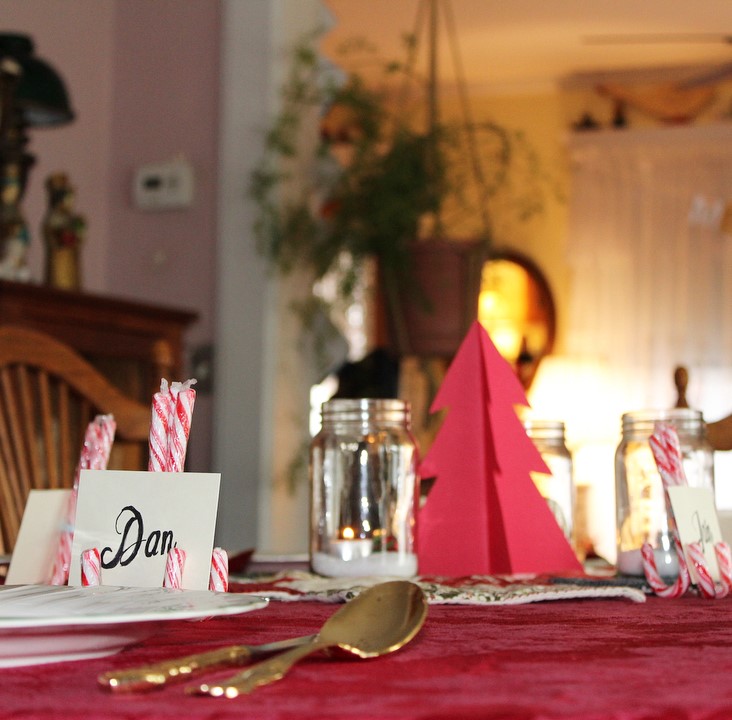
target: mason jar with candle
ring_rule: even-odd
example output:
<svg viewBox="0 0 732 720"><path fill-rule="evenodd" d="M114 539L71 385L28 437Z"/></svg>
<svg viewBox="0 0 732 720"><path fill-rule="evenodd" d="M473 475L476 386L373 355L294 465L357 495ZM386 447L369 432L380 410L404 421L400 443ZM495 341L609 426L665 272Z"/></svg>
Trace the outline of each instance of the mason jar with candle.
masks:
<svg viewBox="0 0 732 720"><path fill-rule="evenodd" d="M678 564L672 538L667 503L663 486L649 442L657 422L666 423L674 427L678 435L683 467L689 486L714 489L713 451L706 438L702 413L688 408L628 412L622 416L622 438L615 455L617 556L617 570L619 574L644 576L640 549L644 543L650 543L654 550L656 565L661 576L670 580L678 575Z"/></svg>
<svg viewBox="0 0 732 720"><path fill-rule="evenodd" d="M572 458L565 441L565 426L562 421L533 418L526 418L523 423L526 433L539 451L551 474L532 471L531 476L539 492L546 500L566 538L571 544L573 540L575 495Z"/></svg>
<svg viewBox="0 0 732 720"><path fill-rule="evenodd" d="M310 449L311 503L310 559L313 572L330 577L380 575L411 577L417 574L417 558L415 544L415 526L419 489L417 470L417 447L410 428L410 409L407 403L394 399L333 399L321 405L322 429L313 439Z"/></svg>

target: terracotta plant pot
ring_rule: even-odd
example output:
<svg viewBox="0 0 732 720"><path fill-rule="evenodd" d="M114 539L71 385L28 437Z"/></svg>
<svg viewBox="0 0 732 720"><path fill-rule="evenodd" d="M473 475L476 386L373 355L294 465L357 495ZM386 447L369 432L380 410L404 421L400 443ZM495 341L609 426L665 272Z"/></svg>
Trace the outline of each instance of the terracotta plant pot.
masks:
<svg viewBox="0 0 732 720"><path fill-rule="evenodd" d="M391 283L382 275L382 288L384 305L386 345L398 357L413 355L424 357L437 357L452 358L472 323L477 317L482 268L486 255L486 244L478 240L465 240L425 239L413 243L410 249L412 273L409 281Z"/></svg>

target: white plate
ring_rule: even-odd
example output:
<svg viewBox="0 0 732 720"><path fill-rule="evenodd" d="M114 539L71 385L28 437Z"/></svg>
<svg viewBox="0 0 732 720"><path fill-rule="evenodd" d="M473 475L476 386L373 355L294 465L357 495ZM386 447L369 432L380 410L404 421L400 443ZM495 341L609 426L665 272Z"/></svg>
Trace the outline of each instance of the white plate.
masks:
<svg viewBox="0 0 732 720"><path fill-rule="evenodd" d="M216 616L238 614L265 607L267 599L236 593L216 593L205 591L173 590L162 588L132 588L105 586L83 588L79 587L25 585L0 587L0 668L99 657L112 654L159 631L161 621L199 619Z"/></svg>

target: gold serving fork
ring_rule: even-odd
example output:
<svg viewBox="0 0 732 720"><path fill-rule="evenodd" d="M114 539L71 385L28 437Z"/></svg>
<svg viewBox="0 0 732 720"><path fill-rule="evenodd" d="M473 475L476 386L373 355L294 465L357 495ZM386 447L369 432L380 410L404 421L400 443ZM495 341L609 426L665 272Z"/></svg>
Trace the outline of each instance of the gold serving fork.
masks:
<svg viewBox="0 0 732 720"><path fill-rule="evenodd" d="M161 687L170 682L184 681L202 672L239 665L251 659L256 659L272 653L313 643L317 635L300 637L258 645L233 645L209 651L191 654L182 657L133 668L108 671L98 677L99 683L115 692L127 692L146 691Z"/></svg>

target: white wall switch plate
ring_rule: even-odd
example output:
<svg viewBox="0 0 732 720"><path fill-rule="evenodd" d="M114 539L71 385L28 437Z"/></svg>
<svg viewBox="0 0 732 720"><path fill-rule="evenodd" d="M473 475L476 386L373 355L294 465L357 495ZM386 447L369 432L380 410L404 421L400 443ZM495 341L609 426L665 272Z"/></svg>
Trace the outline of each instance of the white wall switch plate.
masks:
<svg viewBox="0 0 732 720"><path fill-rule="evenodd" d="M146 210L171 209L188 207L193 203L194 183L194 174L192 164L183 158L177 158L167 162L142 166L136 171L133 186L133 196L135 204L139 209Z"/></svg>

